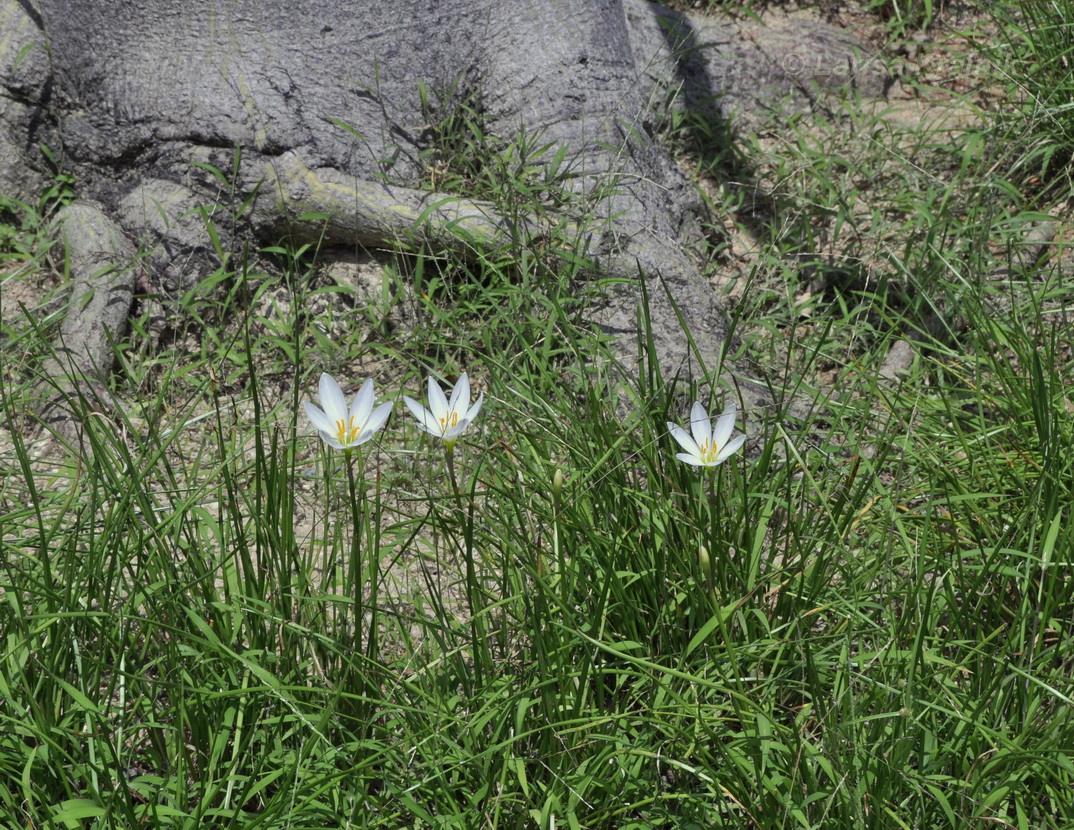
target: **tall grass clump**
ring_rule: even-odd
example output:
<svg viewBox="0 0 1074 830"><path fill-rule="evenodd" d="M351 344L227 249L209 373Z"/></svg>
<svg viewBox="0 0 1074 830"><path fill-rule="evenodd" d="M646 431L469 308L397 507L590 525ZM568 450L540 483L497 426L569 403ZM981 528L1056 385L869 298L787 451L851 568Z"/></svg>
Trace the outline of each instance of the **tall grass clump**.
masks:
<svg viewBox="0 0 1074 830"><path fill-rule="evenodd" d="M995 45L986 48L986 55L998 69L1009 94L1009 102L998 115L995 136L1010 150L1005 159L1019 180L1034 179L1051 193L1068 191L1072 180L1070 166L1074 151L1074 71L1071 62L1074 52L1074 5L1068 0L1028 0L1020 3L1000 3L989 6L989 11L998 33Z"/></svg>
<svg viewBox="0 0 1074 830"><path fill-rule="evenodd" d="M748 145L755 171L774 164L771 230L751 264L732 320L756 366L785 397L737 422L746 447L710 471L683 464L667 424L686 424L693 402L716 414L736 395L712 384L722 366L675 378L651 358L653 333L642 301L634 371L626 377L601 336L579 321L589 273L565 224L493 249L444 256L401 241L374 301L319 277L318 250L273 246L279 276L232 258L182 303L212 334L120 347L126 375L109 380L136 404L83 418L86 453L43 459L25 436L30 381L0 352L4 466L0 486L0 826L72 828L573 827L1062 828L1074 825L1074 580L1071 354L1071 287L1060 256L1048 267L1016 256L1025 213L1003 180L978 189L977 160L936 134L910 136L914 164L882 118L861 116L869 142L842 154L800 126L772 163ZM557 153L533 136L492 148L465 107L440 120L447 142L429 166L505 211L537 212L550 200L577 207ZM303 412L325 371L351 389L374 377L379 401L396 402L392 417L371 441L341 452L323 443ZM416 424L402 396L429 403L429 378L455 385L465 373L484 406L451 445ZM893 377L880 374L893 343L912 339L915 356Z"/></svg>
<svg viewBox="0 0 1074 830"><path fill-rule="evenodd" d="M5 485L7 508L2 579L4 718L0 804L5 824L67 827L522 826L964 826L986 816L1056 827L1072 816L1068 660L1071 467L1061 448L1073 437L1058 368L1037 361L1015 330L990 330L1037 368L984 362L950 373L943 395L902 387L831 410L852 451L796 439L777 411L750 440L748 452L703 475L677 460L665 423L682 421L693 396L717 410L727 393L678 395L656 365L643 361L627 408L599 374L533 350L504 358L474 350L468 367L444 365L444 376L469 368L488 396L478 420L461 436L449 465L443 444L419 432L401 411L359 458L324 448L298 412L318 368L295 368L293 391L270 406L252 365L239 419L208 383L200 392L209 417L146 430L86 420L93 458L43 480L21 443ZM953 390L996 415L951 416ZM893 412L887 440L864 439L878 410ZM583 333L563 322L560 348L583 349ZM999 369L1004 381L986 386L973 378Z"/></svg>

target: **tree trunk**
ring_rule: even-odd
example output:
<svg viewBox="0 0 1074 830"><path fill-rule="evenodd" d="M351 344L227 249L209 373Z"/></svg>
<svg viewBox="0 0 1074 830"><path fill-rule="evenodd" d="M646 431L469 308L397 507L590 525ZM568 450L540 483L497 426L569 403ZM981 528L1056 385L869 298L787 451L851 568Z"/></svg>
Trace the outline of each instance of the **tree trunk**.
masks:
<svg viewBox="0 0 1074 830"><path fill-rule="evenodd" d="M492 139L507 143L522 133L564 148L564 166L576 196L574 214L559 218L572 229L591 228L584 253L606 272L645 284L658 357L667 376L696 371L684 324L709 371L718 366L727 331L718 302L686 250L697 234L698 201L652 130L668 88L685 85L685 104L725 118L731 104L748 111L755 97L804 89L801 78L786 70L786 52L797 43L838 63L857 48L834 30L798 31L764 52L765 39L735 23L712 29L638 0L380 0L347 6L335 0L193 0L178 4L161 0L0 0L0 22L9 35L0 48L0 186L17 191L36 184L24 171L47 169L33 149L40 141L62 152L62 162L77 178L80 196L101 204L114 221L149 250L147 264L159 279L187 289L213 261L213 249L191 208L226 217L256 194L241 223L221 222L216 227L276 240L282 231L302 233L295 221L311 206L330 215L330 232L352 244L390 244L404 233L419 233L436 246L483 244L520 231L517 218L501 216L488 204L415 189L429 181L429 151L435 146L437 121L460 106L475 114ZM620 338L624 359L633 354L640 286L616 292L590 317ZM521 219L525 234L548 232L537 219ZM743 83L743 66L753 65L758 84Z"/></svg>

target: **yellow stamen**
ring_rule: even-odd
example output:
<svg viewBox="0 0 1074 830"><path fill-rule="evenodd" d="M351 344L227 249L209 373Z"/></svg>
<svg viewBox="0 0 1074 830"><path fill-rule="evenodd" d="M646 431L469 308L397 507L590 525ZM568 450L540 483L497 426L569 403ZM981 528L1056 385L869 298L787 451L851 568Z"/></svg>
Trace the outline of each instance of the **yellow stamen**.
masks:
<svg viewBox="0 0 1074 830"><path fill-rule="evenodd" d="M355 441L361 429L355 423L355 419L352 415L347 421L340 419L336 421L337 429L337 436L339 443L345 446Z"/></svg>
<svg viewBox="0 0 1074 830"><path fill-rule="evenodd" d="M446 432L450 428L457 426L459 419L457 410L438 419L441 425L442 432Z"/></svg>

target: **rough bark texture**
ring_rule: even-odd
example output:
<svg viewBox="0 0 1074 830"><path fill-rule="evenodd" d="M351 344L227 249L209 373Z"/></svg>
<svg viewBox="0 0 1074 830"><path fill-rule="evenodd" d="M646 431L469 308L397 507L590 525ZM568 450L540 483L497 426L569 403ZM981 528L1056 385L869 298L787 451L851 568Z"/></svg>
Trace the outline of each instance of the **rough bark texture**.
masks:
<svg viewBox="0 0 1074 830"><path fill-rule="evenodd" d="M696 234L697 203L692 190L654 137L653 126L672 89L684 89L678 105L748 124L777 98L791 95L808 106L814 81L855 85L870 94L881 84L852 38L820 24L780 31L738 23L700 23L637 0L439 0L383 0L347 6L334 0L193 0L178 4L159 0L0 0L0 188L17 195L38 186L45 167L36 148L40 142L60 150L81 191L148 252L146 263L160 284L187 287L215 264L203 217L232 215L247 198L256 195L243 223L219 222L217 226L276 240L283 233L320 233L324 227L303 229L297 219L311 209L330 214L329 231L340 242L377 245L415 234L439 246L484 244L504 233L547 233L538 221L510 225L488 205L415 189L423 181L436 118L462 101L478 110L490 134L507 142L521 131L564 146L582 214L561 219L572 228L590 227L586 252L601 269L647 282L658 358L670 376L692 364L680 312L706 365L716 367L726 330L718 303L686 249ZM623 290L591 314L594 322L622 336L625 356L632 351L639 292ZM72 324L64 334L98 348Z"/></svg>
<svg viewBox="0 0 1074 830"><path fill-rule="evenodd" d="M68 314L63 321L54 356L46 360L45 373L57 386L41 412L42 419L62 438L72 444L80 440L79 420L90 412L109 412L114 408L107 391L106 381L111 369L113 346L123 337L131 304L136 264L135 246L98 204L77 201L63 209L52 223L65 252L65 262L73 278Z"/></svg>

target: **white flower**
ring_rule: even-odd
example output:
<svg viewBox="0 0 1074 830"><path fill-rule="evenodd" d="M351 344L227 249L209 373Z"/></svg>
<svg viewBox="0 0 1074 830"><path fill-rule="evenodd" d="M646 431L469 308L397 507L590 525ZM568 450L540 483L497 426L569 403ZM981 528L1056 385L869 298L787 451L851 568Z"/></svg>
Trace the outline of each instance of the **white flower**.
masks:
<svg viewBox="0 0 1074 830"><path fill-rule="evenodd" d="M404 396L404 402L417 421L419 426L427 432L442 439L450 451L460 435L477 416L483 403L483 393L474 405L470 407L470 386L467 374L463 373L454 387L449 401L434 378L430 377L428 383L429 409L414 399Z"/></svg>
<svg viewBox="0 0 1074 830"><path fill-rule="evenodd" d="M707 412L700 402L695 402L692 407L690 424L692 435L678 425L667 422L668 430L685 452L677 453L676 458L690 465L711 468L718 466L738 450L746 440L746 435L740 434L732 439L737 408L733 402L729 402L720 416L713 425Z"/></svg>
<svg viewBox="0 0 1074 830"><path fill-rule="evenodd" d="M368 441L384 424L393 407L393 402L384 403L374 409L374 385L372 379L365 380L348 410L343 391L337 381L327 373L321 373L319 384L319 397L322 409L307 401L305 407L307 415L326 443L337 449L350 450Z"/></svg>

